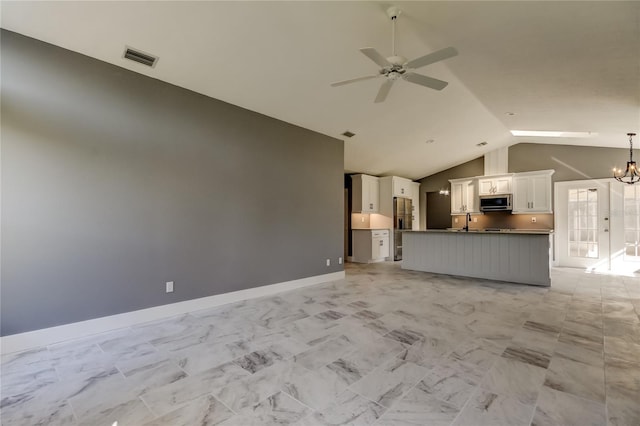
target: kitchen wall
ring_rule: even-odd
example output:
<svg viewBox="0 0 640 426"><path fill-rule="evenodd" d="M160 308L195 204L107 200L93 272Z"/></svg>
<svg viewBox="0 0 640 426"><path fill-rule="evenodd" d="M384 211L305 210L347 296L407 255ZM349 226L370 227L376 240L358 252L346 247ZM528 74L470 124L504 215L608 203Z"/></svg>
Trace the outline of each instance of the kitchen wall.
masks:
<svg viewBox="0 0 640 426"><path fill-rule="evenodd" d="M343 142L335 139L50 45L3 30L1 34L2 112L1 335L7 335L186 300L344 270L336 261L343 253ZM175 293L165 294L165 281L175 281ZM332 259L332 266L326 267L326 258Z"/></svg>
<svg viewBox="0 0 640 426"><path fill-rule="evenodd" d="M540 170L554 169L556 173L552 174L552 182L606 178L611 177L613 166L625 168L628 158L628 149L623 146L629 142L625 135L621 135L621 148L607 148L566 145L521 143L509 147L508 156L508 172L513 173ZM506 213L493 213L484 215L475 215L479 222L472 222L471 227L480 228L494 227L499 228L514 228L549 229L553 228L553 215L514 215ZM476 159L439 173L421 179L421 203L425 202L425 193L441 189L450 188L448 180L464 177L480 176L484 174L484 170L480 168L483 163L483 156ZM451 220L451 227L464 227L464 216L460 216L457 223L455 215ZM424 214L421 218L421 229L425 229L426 221ZM634 156L640 158L640 150L634 150ZM536 217L536 223L531 222L532 217ZM428 211L428 205L420 211Z"/></svg>

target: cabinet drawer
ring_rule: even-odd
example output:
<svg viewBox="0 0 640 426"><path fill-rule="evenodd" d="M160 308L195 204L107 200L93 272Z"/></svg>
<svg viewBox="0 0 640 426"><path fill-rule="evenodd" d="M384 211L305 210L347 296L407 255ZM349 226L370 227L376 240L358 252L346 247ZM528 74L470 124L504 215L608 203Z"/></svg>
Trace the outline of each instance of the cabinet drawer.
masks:
<svg viewBox="0 0 640 426"><path fill-rule="evenodd" d="M389 235L389 231L387 230L375 230L373 231L372 232L372 237L385 237Z"/></svg>

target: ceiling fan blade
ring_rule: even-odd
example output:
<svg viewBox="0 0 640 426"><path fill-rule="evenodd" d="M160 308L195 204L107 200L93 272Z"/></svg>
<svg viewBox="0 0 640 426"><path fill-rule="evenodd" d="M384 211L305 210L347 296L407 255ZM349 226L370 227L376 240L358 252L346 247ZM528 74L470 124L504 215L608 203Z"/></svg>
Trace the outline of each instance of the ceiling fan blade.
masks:
<svg viewBox="0 0 640 426"><path fill-rule="evenodd" d="M330 86L335 87L351 83L365 80L380 77L381 75L382 74L378 74L374 75L366 76L345 80L332 83L331 84Z"/></svg>
<svg viewBox="0 0 640 426"><path fill-rule="evenodd" d="M415 73L407 73L402 76L404 80L427 87L436 90L441 90L445 88L448 84L448 82L437 79L419 74Z"/></svg>
<svg viewBox="0 0 640 426"><path fill-rule="evenodd" d="M388 62L386 58L381 55L375 48L368 47L362 48L359 50L382 68L392 65L392 64Z"/></svg>
<svg viewBox="0 0 640 426"><path fill-rule="evenodd" d="M385 101L386 98L395 80L387 79L381 86L376 97L374 101L374 103L379 103Z"/></svg>
<svg viewBox="0 0 640 426"><path fill-rule="evenodd" d="M442 49L412 60L405 64L405 68L419 68L436 62L456 56L459 52L453 47L449 47Z"/></svg>

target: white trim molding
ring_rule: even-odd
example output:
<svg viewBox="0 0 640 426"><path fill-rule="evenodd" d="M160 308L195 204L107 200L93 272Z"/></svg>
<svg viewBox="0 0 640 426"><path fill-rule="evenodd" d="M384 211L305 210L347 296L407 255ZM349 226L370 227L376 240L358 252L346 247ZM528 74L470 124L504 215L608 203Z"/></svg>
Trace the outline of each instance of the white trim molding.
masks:
<svg viewBox="0 0 640 426"><path fill-rule="evenodd" d="M118 314L109 316L6 336L0 338L0 353L6 354L49 345L56 343L79 338L147 322L232 303L271 295L322 283L344 279L345 271L331 273L242 290L205 297Z"/></svg>

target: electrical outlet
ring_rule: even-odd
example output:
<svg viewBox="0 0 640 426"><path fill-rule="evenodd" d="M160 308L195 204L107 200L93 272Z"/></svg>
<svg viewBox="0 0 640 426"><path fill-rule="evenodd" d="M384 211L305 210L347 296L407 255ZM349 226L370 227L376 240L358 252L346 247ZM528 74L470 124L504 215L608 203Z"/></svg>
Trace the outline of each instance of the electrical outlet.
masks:
<svg viewBox="0 0 640 426"><path fill-rule="evenodd" d="M477 223L478 219L479 218L474 217L473 220L474 223Z"/></svg>
<svg viewBox="0 0 640 426"><path fill-rule="evenodd" d="M326 266L330 266L331 261L329 260L331 259L326 259Z"/></svg>
<svg viewBox="0 0 640 426"><path fill-rule="evenodd" d="M174 291L174 282L172 281L168 282L166 282L166 293L170 293Z"/></svg>
<svg viewBox="0 0 640 426"><path fill-rule="evenodd" d="M364 216L361 216L361 222L364 223L365 221L365 220Z"/></svg>
<svg viewBox="0 0 640 426"><path fill-rule="evenodd" d="M458 219L456 216L454 219L454 223L458 223Z"/></svg>
<svg viewBox="0 0 640 426"><path fill-rule="evenodd" d="M531 217L531 221L532 223L536 223L537 221L536 217Z"/></svg>
<svg viewBox="0 0 640 426"><path fill-rule="evenodd" d="M339 257L338 260L338 264L342 264L343 262L343 261L342 257Z"/></svg>

